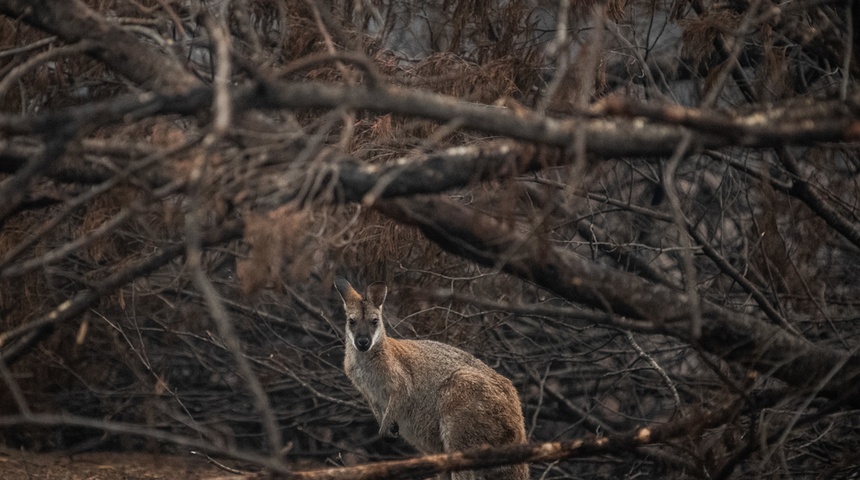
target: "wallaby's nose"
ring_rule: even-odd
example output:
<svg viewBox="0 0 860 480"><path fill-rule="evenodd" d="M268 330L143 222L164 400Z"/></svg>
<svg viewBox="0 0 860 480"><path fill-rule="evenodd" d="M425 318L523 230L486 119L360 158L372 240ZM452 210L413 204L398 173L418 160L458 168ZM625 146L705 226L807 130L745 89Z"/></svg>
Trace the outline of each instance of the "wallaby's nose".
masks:
<svg viewBox="0 0 860 480"><path fill-rule="evenodd" d="M358 336L355 340L356 347L361 351L366 351L370 348L371 340L369 336Z"/></svg>

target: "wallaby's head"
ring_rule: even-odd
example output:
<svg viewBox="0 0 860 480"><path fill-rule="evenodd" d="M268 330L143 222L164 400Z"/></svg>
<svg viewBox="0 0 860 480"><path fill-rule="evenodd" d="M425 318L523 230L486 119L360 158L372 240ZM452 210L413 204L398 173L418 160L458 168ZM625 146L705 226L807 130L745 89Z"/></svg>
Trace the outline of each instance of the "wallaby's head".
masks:
<svg viewBox="0 0 860 480"><path fill-rule="evenodd" d="M385 332L382 317L382 306L387 293L387 286L381 282L377 282L368 286L364 297L358 293L346 279L337 276L334 283L344 303L344 308L347 320L346 329L347 342L351 342L359 351L364 352L379 344L380 340L384 338Z"/></svg>

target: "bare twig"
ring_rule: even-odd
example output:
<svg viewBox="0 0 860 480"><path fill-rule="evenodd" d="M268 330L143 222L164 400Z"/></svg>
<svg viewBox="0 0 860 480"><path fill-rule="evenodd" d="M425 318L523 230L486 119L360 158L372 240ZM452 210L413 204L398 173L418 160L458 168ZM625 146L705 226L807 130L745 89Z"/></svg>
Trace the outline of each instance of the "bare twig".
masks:
<svg viewBox="0 0 860 480"><path fill-rule="evenodd" d="M299 71L333 62L342 62L354 65L360 68L366 76L367 83L368 87L372 89L384 85L384 78L366 55L352 52L338 52L336 51L309 55L293 61L288 64L281 70L277 73L281 77L286 77Z"/></svg>
<svg viewBox="0 0 860 480"><path fill-rule="evenodd" d="M672 394L675 405L675 413L677 413L682 406L680 397L674 383L667 373L652 356L647 353L636 341L631 331L625 331L624 334L627 340L636 351L640 358L644 358L658 374L662 379L664 383L669 389Z"/></svg>
<svg viewBox="0 0 860 480"><path fill-rule="evenodd" d="M25 418L29 417L32 413L22 392L19 384L10 371L4 358L0 358L0 374L17 407L20 414Z"/></svg>
<svg viewBox="0 0 860 480"><path fill-rule="evenodd" d="M679 142L674 153L664 166L662 184L670 204L673 222L677 228L681 249L681 255L684 277L684 286L688 299L690 311L690 333L693 339L698 339L701 335L701 308L698 287L697 273L693 258L692 242L686 227L690 222L684 214L676 184L676 173L682 157L686 156L691 145L691 135L687 134Z"/></svg>
<svg viewBox="0 0 860 480"><path fill-rule="evenodd" d="M157 162L163 160L186 150L197 143L197 138L162 152L154 153L142 159L131 167L115 174L107 180L65 203L59 212L33 232L25 239L19 242L11 249L6 252L0 259L0 276L11 276L15 273L8 272L7 267L11 262L34 244L50 231L57 227L69 214L87 202L111 189L140 171L150 167ZM171 188L159 190L164 194L171 193ZM142 201L138 201L136 207L131 210L143 207ZM155 194L156 198L161 195Z"/></svg>
<svg viewBox="0 0 860 480"><path fill-rule="evenodd" d="M846 24L845 37L844 58L842 68L842 80L840 84L840 98L843 102L848 100L848 87L851 76L851 72L850 67L853 55L854 39L854 28L859 26L854 25L853 9L858 7L852 2L849 1L845 3L845 16L843 19Z"/></svg>
<svg viewBox="0 0 860 480"><path fill-rule="evenodd" d="M856 246L860 248L860 226L849 220L820 196L813 188L806 175L802 172L799 164L791 151L786 148L778 149L778 155L783 165L793 178L792 186L788 193L802 201L831 227Z"/></svg>
<svg viewBox="0 0 860 480"><path fill-rule="evenodd" d="M544 114L553 100L559 88L564 81L567 74L570 61L570 57L568 33L568 23L570 2L566 0L559 1L558 12L556 17L557 23L553 40L547 44L546 51L547 56L554 60L555 64L555 68L553 72L553 77L547 86L539 103L535 110Z"/></svg>
<svg viewBox="0 0 860 480"><path fill-rule="evenodd" d="M77 43L65 46L54 48L38 54L29 59L25 62L17 66L5 75L0 81L0 96L4 96L7 91L17 80L30 71L46 62L62 57L85 52L94 48L97 45L92 41L83 40Z"/></svg>
<svg viewBox="0 0 860 480"><path fill-rule="evenodd" d="M273 472L283 474L288 474L288 470L281 464L268 457L253 453L213 444L213 443L156 429L142 427L138 425L107 420L90 418L67 414L52 414L34 413L27 416L18 415L12 416L0 416L0 426L6 427L15 426L39 426L56 427L61 426L89 428L103 431L111 434L136 436L219 454L232 458L263 466Z"/></svg>
<svg viewBox="0 0 860 480"><path fill-rule="evenodd" d="M762 464L766 463L775 452L783 446L796 425L815 398L818 392L822 391L831 380L851 361L852 357L860 351L860 345L843 355L832 367L826 374L819 378L811 392L806 397L800 406L798 406L796 412L788 423L783 428L777 440L772 447L765 452L761 461Z"/></svg>
<svg viewBox="0 0 860 480"><path fill-rule="evenodd" d="M184 253L186 245L180 244L175 244L164 248L149 256L103 279L93 282L93 287L82 291L54 308L31 321L0 333L0 347L23 334L37 329L73 318L83 312L103 296L115 291L119 287L161 267ZM243 226L242 222L228 222L215 229L199 234L201 245L207 246L224 242L239 237L242 232Z"/></svg>
<svg viewBox="0 0 860 480"><path fill-rule="evenodd" d="M762 310L764 314L774 322L800 338L803 338L802 334L772 305L761 291L756 286L753 282L748 279L729 263L692 224L687 224L687 231L688 233L702 249L703 253L727 275L740 285L756 302Z"/></svg>
<svg viewBox="0 0 860 480"><path fill-rule="evenodd" d="M274 413L265 390L246 356L228 313L218 293L204 271L202 264L202 240L200 236L206 215L203 192L207 188L209 156L214 150L215 143L226 133L231 121L231 109L228 86L230 69L229 56L230 49L229 38L224 27L216 22L210 15L205 15L204 18L216 48L215 58L217 62L215 84L215 119L213 128L202 145L206 148L205 153L198 156L194 168L189 176L189 182L191 186L190 211L186 217L186 259L195 285L203 297L222 340L227 348L232 354L240 374L253 397L254 404L262 418L262 426L265 433L272 462L284 469L280 455L282 448L281 433ZM223 9L228 8L230 2L224 2Z"/></svg>
<svg viewBox="0 0 860 480"><path fill-rule="evenodd" d="M281 465L279 454L282 448L281 436L277 421L266 393L244 352L231 320L218 293L203 271L201 259L202 251L202 240L199 234L202 228L204 211L199 197L192 205L192 210L187 216L186 230L187 240L187 261L195 285L202 294L219 333L227 348L232 354L242 377L252 394L255 405L262 418L262 425L266 435L272 462ZM192 173L191 182L198 185L204 173L203 163Z"/></svg>
<svg viewBox="0 0 860 480"><path fill-rule="evenodd" d="M226 27L217 21L212 15L204 14L204 22L214 45L214 51L212 55L215 60L215 69L213 83L214 98L213 103L213 118L212 130L203 141L205 148L211 148L217 140L225 134L231 123L233 106L231 101L230 76L232 67L230 62L231 38L226 31ZM230 2L226 1L222 3L222 18L224 18Z"/></svg>
<svg viewBox="0 0 860 480"><path fill-rule="evenodd" d="M15 55L19 53L25 53L49 45L57 40L57 37L53 36L50 36L20 47L7 49L0 51L0 58Z"/></svg>

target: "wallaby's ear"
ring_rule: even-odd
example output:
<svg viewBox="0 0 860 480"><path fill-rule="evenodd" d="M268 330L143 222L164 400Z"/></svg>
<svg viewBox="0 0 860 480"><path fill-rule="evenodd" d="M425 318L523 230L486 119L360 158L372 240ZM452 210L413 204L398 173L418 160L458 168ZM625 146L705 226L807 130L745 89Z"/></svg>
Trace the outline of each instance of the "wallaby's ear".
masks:
<svg viewBox="0 0 860 480"><path fill-rule="evenodd" d="M348 303L360 301L362 298L360 295L351 285L345 278L338 276L334 280L334 285L341 297L344 303Z"/></svg>
<svg viewBox="0 0 860 480"><path fill-rule="evenodd" d="M387 286L382 282L376 282L367 286L366 295L371 304L377 307L377 308L381 308L386 297L387 293Z"/></svg>

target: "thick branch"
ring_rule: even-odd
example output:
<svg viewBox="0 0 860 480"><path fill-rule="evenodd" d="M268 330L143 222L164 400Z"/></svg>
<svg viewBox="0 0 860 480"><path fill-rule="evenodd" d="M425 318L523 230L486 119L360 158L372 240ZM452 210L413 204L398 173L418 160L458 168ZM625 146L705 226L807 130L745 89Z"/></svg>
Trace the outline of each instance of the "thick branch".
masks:
<svg viewBox="0 0 860 480"><path fill-rule="evenodd" d="M610 269L581 257L572 252L554 247L538 237L529 237L487 215L438 197L416 198L380 201L378 209L400 222L417 226L430 239L446 250L483 265L495 267L541 286L569 300L579 302L617 314L652 321L662 326L666 333L686 340L690 311L687 295L670 288L649 283L635 275ZM822 392L829 395L842 395L847 389L860 390L856 380L860 370L860 357L817 346L757 318L705 303L702 307L702 334L699 342L705 350L722 358L774 376L796 387L809 390L821 379L836 371L832 381L822 388ZM860 401L860 397L853 395L855 403Z"/></svg>
<svg viewBox="0 0 860 480"><path fill-rule="evenodd" d="M95 128L121 121L127 122L162 114L173 114L192 115L203 109L208 109L212 100L212 91L208 88L200 88L188 93L177 95L161 95L154 93L146 93L127 95L100 102L90 102L84 105L39 115L12 115L0 114L0 130L12 134L42 134L55 132L58 128L67 128L79 130L88 127Z"/></svg>
<svg viewBox="0 0 860 480"><path fill-rule="evenodd" d="M329 185L333 190L337 201L372 203L377 199L428 193L438 193L465 186L472 183L494 179L508 178L524 173L567 163L571 160L561 149L534 145L508 140L498 140L477 144L450 148L424 155L404 157L386 165L368 164L349 158L335 164L334 174ZM289 189L278 189L273 195L261 196L261 202L266 206L280 205L294 199L299 192Z"/></svg>
<svg viewBox="0 0 860 480"><path fill-rule="evenodd" d="M442 122L458 121L469 128L525 141L566 148L573 146L575 134L584 133L586 152L599 157L637 156L645 157L670 155L686 131L693 131L693 143L708 148L739 146L758 148L786 145L803 145L860 138L860 122L855 114L841 102L821 102L807 109L765 109L729 116L707 111L683 109L683 115L656 115L651 121L640 118L600 118L574 117L556 119L529 112L516 113L505 108L466 102L454 97L420 90L395 87L372 88L311 82L280 82L240 88L230 94L236 111L255 109L344 108L425 118ZM211 89L204 87L186 95L150 97L133 96L37 116L0 115L0 129L12 133L39 133L70 118L80 122L102 120L105 113L116 120L118 111L135 111L139 115L178 113L188 115L209 107L212 97ZM713 118L707 121L689 120L695 118Z"/></svg>
<svg viewBox="0 0 860 480"><path fill-rule="evenodd" d="M834 142L860 139L860 122L857 115L859 96L855 96L850 104L837 101L823 101L818 99L799 101L780 106L770 106L757 110L748 109L738 112L691 108L673 104L644 104L619 98L613 98L605 102L596 110L600 113L644 118L661 123L684 126L696 131L733 139L737 146L761 146L769 143L775 145L830 141Z"/></svg>
<svg viewBox="0 0 860 480"><path fill-rule="evenodd" d="M0 12L15 19L19 18L33 26L58 36L69 43L89 39L94 45L89 53L115 71L142 87L164 93L185 93L201 85L198 79L181 65L175 58L160 51L150 44L142 41L133 33L106 19L79 0L0 0Z"/></svg>
<svg viewBox="0 0 860 480"><path fill-rule="evenodd" d="M597 455L627 455L634 450L645 446L662 443L679 437L700 435L703 430L723 424L738 412L739 406L736 402L727 402L723 407L694 414L672 423L642 428L629 433L556 442L496 447L484 447L466 451L432 455L409 459L381 462L350 467L336 468L298 472L282 477L292 480L382 480L427 478L440 473L485 468L502 465L532 462L550 462L564 459L589 457ZM263 474L232 477L246 480L265 477Z"/></svg>
<svg viewBox="0 0 860 480"><path fill-rule="evenodd" d="M855 110L838 101L820 101L811 105L788 108L769 108L732 115L719 114L714 111L676 108L665 115L654 115L652 123L642 118L598 118L576 117L561 119L548 118L533 112L514 112L505 108L465 102L452 97L419 90L394 87L371 89L363 87L347 87L306 82L299 84L285 82L270 85L248 100L248 105L261 108L348 108L384 113L395 113L445 122L457 119L469 128L517 139L564 147L572 147L575 133L582 129L585 135L587 152L606 157L634 155L639 157L669 155L688 129L694 131L693 144L710 148L729 146L764 147L781 145L850 140L860 138L860 125ZM859 95L852 99L853 106L860 104Z"/></svg>

